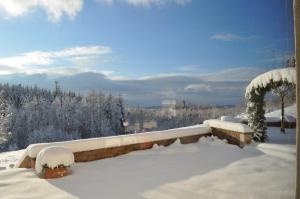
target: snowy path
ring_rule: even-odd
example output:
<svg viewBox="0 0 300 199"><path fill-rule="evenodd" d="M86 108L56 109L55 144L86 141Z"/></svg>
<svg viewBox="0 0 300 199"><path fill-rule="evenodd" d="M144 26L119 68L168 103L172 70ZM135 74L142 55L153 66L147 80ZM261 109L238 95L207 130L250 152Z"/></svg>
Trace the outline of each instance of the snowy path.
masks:
<svg viewBox="0 0 300 199"><path fill-rule="evenodd" d="M151 150L134 152L119 157L86 163L78 163L73 166L73 175L61 179L47 180L39 179L32 170L22 169L12 169L0 172L0 198L111 198L126 198L130 199L141 198L160 198L164 199L179 198L185 199L214 198L268 198L272 199L281 198L293 198L294 194L295 158L293 141L295 137L295 130L289 130L287 135L280 135L276 128L271 128L270 143L247 146L244 150L232 145L225 144L219 140L203 139L198 143L185 145L175 144L165 148L157 147Z"/></svg>

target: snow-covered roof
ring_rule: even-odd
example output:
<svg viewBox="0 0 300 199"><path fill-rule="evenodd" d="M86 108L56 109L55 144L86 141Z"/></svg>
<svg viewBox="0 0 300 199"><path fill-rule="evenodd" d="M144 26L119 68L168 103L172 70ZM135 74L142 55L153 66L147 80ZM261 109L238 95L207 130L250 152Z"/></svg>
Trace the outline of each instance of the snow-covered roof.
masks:
<svg viewBox="0 0 300 199"><path fill-rule="evenodd" d="M246 90L246 96L254 89L258 88L259 87L266 87L271 81L271 80L275 81L286 80L289 82L296 84L296 69L291 67L289 68L282 68L269 71L258 76L254 79L251 82L247 87Z"/></svg>
<svg viewBox="0 0 300 199"><path fill-rule="evenodd" d="M249 126L244 124L232 122L224 121L215 119L211 119L209 120L205 120L203 123L203 124L208 126L211 127L224 129L232 131L234 131L242 133L252 133L253 131Z"/></svg>

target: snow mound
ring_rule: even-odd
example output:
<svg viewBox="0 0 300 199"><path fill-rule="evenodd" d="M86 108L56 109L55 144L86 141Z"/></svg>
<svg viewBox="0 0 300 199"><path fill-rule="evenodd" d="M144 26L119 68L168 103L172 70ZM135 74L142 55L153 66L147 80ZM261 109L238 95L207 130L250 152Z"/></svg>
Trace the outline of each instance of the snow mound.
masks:
<svg viewBox="0 0 300 199"><path fill-rule="evenodd" d="M214 119L210 119L212 120L205 120L203 123L203 124L208 126L211 127L224 129L238 132L243 133L249 133L254 131L249 127L250 126L244 124L231 122Z"/></svg>
<svg viewBox="0 0 300 199"><path fill-rule="evenodd" d="M65 166L69 166L73 164L74 162L74 154L68 149L64 147L47 147L40 151L37 156L35 168L37 173L41 173L44 166L46 166L49 168L54 168L62 165Z"/></svg>
<svg viewBox="0 0 300 199"><path fill-rule="evenodd" d="M252 90L257 88L260 87L266 87L271 81L271 80L275 81L286 80L289 82L296 84L296 69L294 68L283 68L279 69L276 69L262 74L258 76L254 79L251 82L247 87L246 90L246 96L249 95Z"/></svg>

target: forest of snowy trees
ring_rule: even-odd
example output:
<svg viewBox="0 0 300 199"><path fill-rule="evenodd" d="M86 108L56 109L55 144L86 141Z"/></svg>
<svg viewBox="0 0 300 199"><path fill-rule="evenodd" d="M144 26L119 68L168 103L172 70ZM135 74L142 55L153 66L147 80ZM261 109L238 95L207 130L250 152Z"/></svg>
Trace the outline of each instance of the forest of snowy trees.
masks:
<svg viewBox="0 0 300 199"><path fill-rule="evenodd" d="M138 107L124 108L124 102L121 96L115 96L98 92L91 92L88 95L82 96L73 92L64 92L56 81L55 87L52 91L43 89L36 87L25 87L21 85L16 85L0 84L0 151L21 149L33 143L49 142L117 135L128 133L137 133L146 131L161 130L200 124L206 119L219 118L223 115L235 116L245 111L245 104L242 102L233 106L204 106L191 104L184 101L177 101L174 108L176 112L176 116L171 116L163 112L161 107L152 108ZM266 96L266 112L278 109L280 102L275 98L271 96ZM286 106L295 103L295 96L290 96L285 101ZM124 127L124 122L129 123L129 127Z"/></svg>
<svg viewBox="0 0 300 199"><path fill-rule="evenodd" d="M33 143L48 142L77 139L121 134L125 133L123 122L125 117L123 100L120 96L116 97L111 95L106 95L102 93L91 92L89 95L83 96L78 95L72 92L63 92L57 83L54 91L45 90L37 87L24 87L20 85L16 85L0 84L0 129L1 133L6 135L5 141L0 146L0 150L6 150L21 149Z"/></svg>

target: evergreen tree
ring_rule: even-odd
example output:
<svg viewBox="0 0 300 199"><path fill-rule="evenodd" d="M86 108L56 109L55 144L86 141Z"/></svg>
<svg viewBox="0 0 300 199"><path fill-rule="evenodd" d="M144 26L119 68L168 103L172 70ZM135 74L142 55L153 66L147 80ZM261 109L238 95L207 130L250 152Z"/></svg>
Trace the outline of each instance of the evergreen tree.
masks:
<svg viewBox="0 0 300 199"><path fill-rule="evenodd" d="M248 125L254 130L254 134L253 139L258 142L264 142L267 138L265 122L265 112L264 105L265 107L264 97L266 92L264 88L258 88L256 89L251 91L250 95L247 95L247 101L248 99L246 111L248 115Z"/></svg>

